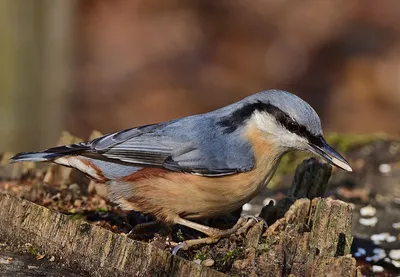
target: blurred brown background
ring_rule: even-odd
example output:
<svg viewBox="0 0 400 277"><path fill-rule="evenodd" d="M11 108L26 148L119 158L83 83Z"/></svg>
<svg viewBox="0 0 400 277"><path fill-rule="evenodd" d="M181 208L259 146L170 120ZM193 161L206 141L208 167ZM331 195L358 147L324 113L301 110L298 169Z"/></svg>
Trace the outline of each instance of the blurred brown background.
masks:
<svg viewBox="0 0 400 277"><path fill-rule="evenodd" d="M219 1L203 0L180 1L174 0L1 0L0 8L0 150L24 151L52 146L63 128L85 139L93 128L104 133L135 126L212 110L263 89L278 88L295 92L311 104L322 117L325 131L356 133L386 132L392 134L400 134L400 0L305 0L301 1L275 0L223 0Z"/></svg>

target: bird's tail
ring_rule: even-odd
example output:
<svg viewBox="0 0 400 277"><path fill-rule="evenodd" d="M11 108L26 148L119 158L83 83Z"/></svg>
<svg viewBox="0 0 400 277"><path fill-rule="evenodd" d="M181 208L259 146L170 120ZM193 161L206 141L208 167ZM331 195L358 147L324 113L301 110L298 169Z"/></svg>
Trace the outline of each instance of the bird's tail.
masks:
<svg viewBox="0 0 400 277"><path fill-rule="evenodd" d="M97 153L86 143L79 143L70 145L51 148L40 152L25 152L17 154L10 159L10 163L21 162L50 162L69 167L75 168L84 173L93 179L99 182L105 182L112 179L117 179L133 173L139 170L141 168L129 164L125 164L120 161L105 158L101 154Z"/></svg>
<svg viewBox="0 0 400 277"><path fill-rule="evenodd" d="M10 159L10 163L20 162L24 162L29 161L38 162L51 161L51 159L47 153L39 152L22 152L24 153L19 153L14 156L11 158Z"/></svg>
<svg viewBox="0 0 400 277"><path fill-rule="evenodd" d="M74 145L62 146L56 147L45 150L41 152L25 152L19 153L14 156L10 159L10 163L31 161L32 162L56 162L57 159L68 155L75 155L88 149L84 144L72 144Z"/></svg>
<svg viewBox="0 0 400 277"><path fill-rule="evenodd" d="M52 162L61 165L78 169L90 177L100 182L104 182L107 181L102 172L95 164L90 161L91 159L80 155L91 150L83 143L80 144L76 144L64 146L56 147L45 150L41 152L25 152L17 154L10 159L10 163L21 162Z"/></svg>

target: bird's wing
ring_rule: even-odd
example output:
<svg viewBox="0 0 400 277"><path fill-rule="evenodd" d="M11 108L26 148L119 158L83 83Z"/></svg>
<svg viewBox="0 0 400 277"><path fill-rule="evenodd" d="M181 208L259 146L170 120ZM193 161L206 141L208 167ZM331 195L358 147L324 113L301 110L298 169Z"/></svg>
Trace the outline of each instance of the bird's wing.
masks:
<svg viewBox="0 0 400 277"><path fill-rule="evenodd" d="M122 162L142 167L156 167L163 168L173 171L188 172L205 176L220 176L233 174L250 170L253 168L253 156L249 145L239 140L236 142L232 139L225 141L219 138L214 134L209 134L205 132L191 128L184 124L171 122L139 127L107 135L86 143L93 150L87 154L94 153L108 159L118 160Z"/></svg>
<svg viewBox="0 0 400 277"><path fill-rule="evenodd" d="M171 155L172 147L169 143L162 143L162 139L160 135L156 134L154 131L161 127L156 124L126 130L110 134L104 136L87 143L87 144L95 154L99 154L106 158L118 160L127 163L138 165L160 167L166 158Z"/></svg>

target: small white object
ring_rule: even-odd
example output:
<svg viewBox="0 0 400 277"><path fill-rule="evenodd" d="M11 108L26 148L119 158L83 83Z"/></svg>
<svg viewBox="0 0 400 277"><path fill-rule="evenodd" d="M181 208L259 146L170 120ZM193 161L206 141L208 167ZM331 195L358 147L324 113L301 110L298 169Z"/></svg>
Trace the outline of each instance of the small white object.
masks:
<svg viewBox="0 0 400 277"><path fill-rule="evenodd" d="M370 218L361 218L360 217L359 222L361 225L374 227L377 223L378 222L378 218L377 217L374 217Z"/></svg>
<svg viewBox="0 0 400 277"><path fill-rule="evenodd" d="M380 244L380 242L387 240L388 237L390 237L390 234L388 233L378 233L380 234L375 234L371 235L370 239L376 243L376 244Z"/></svg>
<svg viewBox="0 0 400 277"><path fill-rule="evenodd" d="M396 236L390 236L386 238L386 241L390 243L393 242L395 242L397 240Z"/></svg>
<svg viewBox="0 0 400 277"><path fill-rule="evenodd" d="M364 259L368 262L374 261L372 262L377 262L385 258L386 254L385 256L381 255L376 255L368 257L367 257Z"/></svg>
<svg viewBox="0 0 400 277"><path fill-rule="evenodd" d="M196 259L192 261L197 264L201 264L201 260L200 259Z"/></svg>
<svg viewBox="0 0 400 277"><path fill-rule="evenodd" d="M252 209L252 204L248 203L247 203L245 204L244 204L242 208L244 212L245 211L251 211Z"/></svg>
<svg viewBox="0 0 400 277"><path fill-rule="evenodd" d="M397 223L393 223L392 226L394 229L400 229L400 222L395 222Z"/></svg>
<svg viewBox="0 0 400 277"><path fill-rule="evenodd" d="M212 259L208 259L204 260L202 263L201 261L201 265L208 267L210 267L214 265L215 261Z"/></svg>
<svg viewBox="0 0 400 277"><path fill-rule="evenodd" d="M367 257L364 259L368 262L372 262L371 261L377 262L383 259L387 256L384 249L378 248L374 248L376 249L373 249L374 256Z"/></svg>
<svg viewBox="0 0 400 277"><path fill-rule="evenodd" d="M394 249L389 252L389 257L393 260L400 260L400 249Z"/></svg>
<svg viewBox="0 0 400 277"><path fill-rule="evenodd" d="M384 271L384 268L381 266L377 265L373 265L372 267L372 271L376 273L379 273Z"/></svg>
<svg viewBox="0 0 400 277"><path fill-rule="evenodd" d="M366 254L366 250L362 248L357 248L357 251L354 255L355 257L359 257L367 255Z"/></svg>
<svg viewBox="0 0 400 277"><path fill-rule="evenodd" d="M360 209L360 212L361 216L365 217L366 216L370 216L372 217L376 215L376 208L375 208L370 205L369 205L367 206L366 206Z"/></svg>
<svg viewBox="0 0 400 277"><path fill-rule="evenodd" d="M362 255L366 255L366 250L362 248L358 248L357 251L358 252L362 254Z"/></svg>
<svg viewBox="0 0 400 277"><path fill-rule="evenodd" d="M392 170L391 165L387 164L381 164L379 167L379 171L383 174L387 174L391 172Z"/></svg>
<svg viewBox="0 0 400 277"><path fill-rule="evenodd" d="M397 268L400 268L400 262L392 260L392 264Z"/></svg>
<svg viewBox="0 0 400 277"><path fill-rule="evenodd" d="M392 201L396 204L400 204L400 198L396 198Z"/></svg>
<svg viewBox="0 0 400 277"><path fill-rule="evenodd" d="M276 200L271 198L265 198L263 201L263 206L264 206L268 205L271 200L275 206L276 203Z"/></svg>
<svg viewBox="0 0 400 277"><path fill-rule="evenodd" d="M10 260L2 258L0 258L0 264L9 264L12 262Z"/></svg>
<svg viewBox="0 0 400 277"><path fill-rule="evenodd" d="M373 248L373 253L376 254L380 254L385 253L385 250L381 248L375 248L374 250ZM385 255L386 257L386 254Z"/></svg>

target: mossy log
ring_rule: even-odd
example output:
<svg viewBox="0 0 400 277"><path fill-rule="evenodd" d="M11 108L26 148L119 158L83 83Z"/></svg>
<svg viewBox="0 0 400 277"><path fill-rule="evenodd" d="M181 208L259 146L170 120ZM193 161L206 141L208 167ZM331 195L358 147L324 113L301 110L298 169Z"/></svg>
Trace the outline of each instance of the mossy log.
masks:
<svg viewBox="0 0 400 277"><path fill-rule="evenodd" d="M350 247L352 242L351 229L351 206L341 201L319 198L324 193L331 171L330 166L320 163L313 158L302 163L298 168L290 192L287 197L274 206L270 205L264 208L261 215L271 224L265 231L261 222L252 227L243 240L243 255L233 262L232 270L227 273L240 276L361 276L355 261L350 254ZM178 257L160 249L151 244L133 240L123 235L113 233L101 227L57 213L39 205L4 194L0 194L0 240L16 248L29 242L36 251L54 257L68 267L76 268L91 276L227 276L212 269Z"/></svg>

